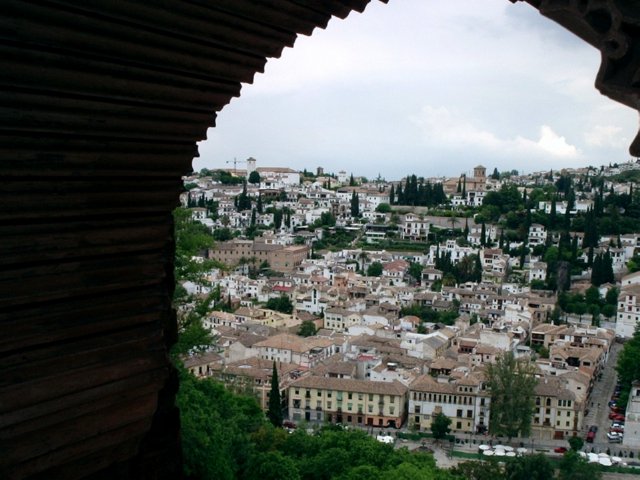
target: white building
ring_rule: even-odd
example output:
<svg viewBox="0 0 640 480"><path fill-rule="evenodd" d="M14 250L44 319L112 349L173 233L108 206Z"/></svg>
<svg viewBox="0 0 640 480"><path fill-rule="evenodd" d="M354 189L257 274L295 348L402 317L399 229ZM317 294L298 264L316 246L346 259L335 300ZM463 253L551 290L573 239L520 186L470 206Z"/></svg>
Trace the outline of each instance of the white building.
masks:
<svg viewBox="0 0 640 480"><path fill-rule="evenodd" d="M530 246L533 246L545 244L547 237L547 233L546 229L543 225L539 224L532 224L529 229L528 242Z"/></svg>
<svg viewBox="0 0 640 480"><path fill-rule="evenodd" d="M640 320L640 285L636 284L629 284L622 287L618 299L618 305L616 321L616 337L627 338L632 337L636 326Z"/></svg>
<svg viewBox="0 0 640 480"><path fill-rule="evenodd" d="M426 241L430 230L430 223L417 215L411 213L405 215L401 218L400 229L402 239L410 239L416 241Z"/></svg>
<svg viewBox="0 0 640 480"><path fill-rule="evenodd" d="M450 427L453 433L482 433L486 431L489 425L490 405L490 396L483 383L475 375L469 374L455 381L447 378L435 379L428 375L419 376L410 386L409 395L408 424L420 431L429 431L434 416L441 413L452 419Z"/></svg>
<svg viewBox="0 0 640 480"><path fill-rule="evenodd" d="M625 423L625 434L622 442L625 447L636 448L640 448L640 381L633 381L626 410Z"/></svg>

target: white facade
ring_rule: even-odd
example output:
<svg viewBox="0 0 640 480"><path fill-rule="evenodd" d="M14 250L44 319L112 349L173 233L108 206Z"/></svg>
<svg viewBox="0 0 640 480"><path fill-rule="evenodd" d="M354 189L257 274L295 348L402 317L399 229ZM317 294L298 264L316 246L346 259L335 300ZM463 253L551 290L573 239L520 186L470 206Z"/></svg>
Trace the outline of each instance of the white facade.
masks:
<svg viewBox="0 0 640 480"><path fill-rule="evenodd" d="M618 298L618 307L616 321L616 337L627 338L632 337L636 326L640 320L640 285L629 285L622 288Z"/></svg>

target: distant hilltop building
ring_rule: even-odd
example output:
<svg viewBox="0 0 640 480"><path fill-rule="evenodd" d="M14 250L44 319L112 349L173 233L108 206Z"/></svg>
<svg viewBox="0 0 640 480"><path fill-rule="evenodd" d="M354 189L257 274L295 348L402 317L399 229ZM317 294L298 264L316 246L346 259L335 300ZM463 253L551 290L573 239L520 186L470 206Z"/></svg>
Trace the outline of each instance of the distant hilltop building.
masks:
<svg viewBox="0 0 640 480"><path fill-rule="evenodd" d="M221 169L240 177L248 177L252 172L257 171L260 175L262 188L283 188L287 186L296 185L300 184L300 172L294 170L286 167L257 167L257 159L250 157L244 162L236 162L246 164L246 169L239 169L235 168L235 163L233 169L229 168Z"/></svg>
<svg viewBox="0 0 640 480"><path fill-rule="evenodd" d="M462 174L461 176L448 178L444 183L443 186L445 193L449 195L454 194L458 192L458 186L460 185L464 187L465 192L483 192L485 191L487 179L486 174L486 167L479 165L473 168L473 177L466 176L466 174Z"/></svg>
<svg viewBox="0 0 640 480"><path fill-rule="evenodd" d="M256 170L256 159L252 157L249 157L246 161L246 172L247 176L251 174L252 172Z"/></svg>

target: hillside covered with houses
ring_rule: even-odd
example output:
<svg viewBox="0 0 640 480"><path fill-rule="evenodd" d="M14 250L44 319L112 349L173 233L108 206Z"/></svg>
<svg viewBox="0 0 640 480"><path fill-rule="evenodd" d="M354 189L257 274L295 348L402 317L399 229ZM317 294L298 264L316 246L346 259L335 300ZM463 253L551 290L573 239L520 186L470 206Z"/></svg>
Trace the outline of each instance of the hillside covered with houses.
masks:
<svg viewBox="0 0 640 480"><path fill-rule="evenodd" d="M343 171L333 174L257 166L256 159L248 159L245 169L206 171L183 179L186 187L175 223L190 234L177 234L178 265L176 303L183 330L197 325L213 337L213 342L181 352L185 366L197 376L217 378L234 391L252 394L267 411L274 361L277 369L283 411L288 421L430 431L434 417L442 413L450 419L452 434L483 434L492 430L492 396L487 371L505 352L533 366L536 380L530 435L538 439L565 439L582 434L595 382L604 369L614 343L632 337L640 316L640 192L636 191L640 165L635 162L598 168L589 167L518 175L518 171L488 174L483 165L455 178L406 177L400 180L366 179Z"/></svg>

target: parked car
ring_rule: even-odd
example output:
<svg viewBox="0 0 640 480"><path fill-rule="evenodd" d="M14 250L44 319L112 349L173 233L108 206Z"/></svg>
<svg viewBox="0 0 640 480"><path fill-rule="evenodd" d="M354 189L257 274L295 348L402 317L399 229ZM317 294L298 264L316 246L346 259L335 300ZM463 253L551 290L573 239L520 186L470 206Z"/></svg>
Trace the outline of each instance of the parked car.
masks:
<svg viewBox="0 0 640 480"><path fill-rule="evenodd" d="M607 433L607 437L609 442L612 443L621 443L623 438L623 435L618 433Z"/></svg>
<svg viewBox="0 0 640 480"><path fill-rule="evenodd" d="M594 431L589 431L587 434L586 438L586 442L591 443L593 443L595 438L596 432Z"/></svg>
<svg viewBox="0 0 640 480"><path fill-rule="evenodd" d="M623 423L625 420L625 416L621 414L613 413L612 412L609 416L609 419L612 420Z"/></svg>
<svg viewBox="0 0 640 480"><path fill-rule="evenodd" d="M611 424L611 428L620 428L624 429L624 423L622 422L614 422Z"/></svg>
<svg viewBox="0 0 640 480"><path fill-rule="evenodd" d="M554 450L555 453L561 453L563 454L567 452L567 448L565 447L556 447Z"/></svg>
<svg viewBox="0 0 640 480"><path fill-rule="evenodd" d="M624 428L622 427L611 427L610 429L610 433L624 433Z"/></svg>

